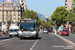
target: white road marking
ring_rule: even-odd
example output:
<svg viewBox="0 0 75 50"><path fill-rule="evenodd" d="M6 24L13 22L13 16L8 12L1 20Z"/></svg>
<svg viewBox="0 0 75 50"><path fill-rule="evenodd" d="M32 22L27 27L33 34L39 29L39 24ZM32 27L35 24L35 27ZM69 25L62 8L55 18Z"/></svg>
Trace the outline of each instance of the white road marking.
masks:
<svg viewBox="0 0 75 50"><path fill-rule="evenodd" d="M34 50L33 49L39 40L36 40L36 41L30 49L30 50Z"/></svg>
<svg viewBox="0 0 75 50"><path fill-rule="evenodd" d="M1 40L0 43L2 43L10 40L17 39L15 38L10 38L12 39Z"/></svg>

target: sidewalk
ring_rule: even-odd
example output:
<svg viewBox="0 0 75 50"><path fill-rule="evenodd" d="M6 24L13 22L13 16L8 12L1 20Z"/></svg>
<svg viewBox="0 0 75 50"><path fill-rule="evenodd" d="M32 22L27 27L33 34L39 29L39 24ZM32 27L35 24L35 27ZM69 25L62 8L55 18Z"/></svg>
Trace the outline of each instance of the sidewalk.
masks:
<svg viewBox="0 0 75 50"><path fill-rule="evenodd" d="M8 37L8 35L4 35L0 36L0 38L4 37Z"/></svg>

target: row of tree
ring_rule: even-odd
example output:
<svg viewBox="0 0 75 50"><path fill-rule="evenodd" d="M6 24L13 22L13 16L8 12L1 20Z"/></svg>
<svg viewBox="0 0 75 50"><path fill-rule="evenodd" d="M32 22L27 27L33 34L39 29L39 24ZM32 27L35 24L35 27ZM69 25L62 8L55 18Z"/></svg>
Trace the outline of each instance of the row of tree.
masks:
<svg viewBox="0 0 75 50"><path fill-rule="evenodd" d="M50 28L50 22L47 23L46 21L42 20L41 21L38 15L37 12L32 11L34 10L27 10L23 12L22 17L21 19L28 18L34 19L37 20L38 25L40 28L40 24L41 25L46 28Z"/></svg>
<svg viewBox="0 0 75 50"><path fill-rule="evenodd" d="M59 25L64 24L70 21L74 22L75 20L75 15L72 10L70 13L68 10L67 11L65 7L61 6L62 7L57 7L56 9L51 16L51 21L54 22L55 22L56 19L56 22L57 26L61 26Z"/></svg>

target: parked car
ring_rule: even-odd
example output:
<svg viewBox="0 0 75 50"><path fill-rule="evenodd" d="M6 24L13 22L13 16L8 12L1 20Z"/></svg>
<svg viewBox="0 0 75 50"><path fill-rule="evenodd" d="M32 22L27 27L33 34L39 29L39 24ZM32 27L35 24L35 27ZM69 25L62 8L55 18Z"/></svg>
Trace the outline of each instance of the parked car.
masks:
<svg viewBox="0 0 75 50"><path fill-rule="evenodd" d="M11 37L17 35L18 35L18 29L10 29L9 33L9 37Z"/></svg>
<svg viewBox="0 0 75 50"><path fill-rule="evenodd" d="M48 34L48 30L46 29L44 29L43 32L43 34L46 33Z"/></svg>
<svg viewBox="0 0 75 50"><path fill-rule="evenodd" d="M9 37L11 37L17 35L18 35L18 29L19 29L17 25L11 25L9 28L8 34L9 32Z"/></svg>
<svg viewBox="0 0 75 50"><path fill-rule="evenodd" d="M64 29L63 31L62 29L61 36L64 35L69 36L69 31L66 29Z"/></svg>
<svg viewBox="0 0 75 50"><path fill-rule="evenodd" d="M52 29L48 29L48 32L52 32Z"/></svg>

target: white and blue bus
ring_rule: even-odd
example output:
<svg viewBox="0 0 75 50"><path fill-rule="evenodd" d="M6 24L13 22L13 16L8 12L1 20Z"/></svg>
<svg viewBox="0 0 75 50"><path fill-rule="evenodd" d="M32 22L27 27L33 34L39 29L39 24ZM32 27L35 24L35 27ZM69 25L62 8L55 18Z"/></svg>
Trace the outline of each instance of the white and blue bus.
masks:
<svg viewBox="0 0 75 50"><path fill-rule="evenodd" d="M20 20L19 23L19 29L18 34L21 40L23 37L29 37L38 38L38 35L37 24L36 20L30 19L22 19L24 20Z"/></svg>

